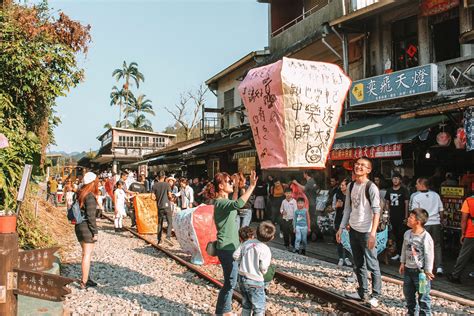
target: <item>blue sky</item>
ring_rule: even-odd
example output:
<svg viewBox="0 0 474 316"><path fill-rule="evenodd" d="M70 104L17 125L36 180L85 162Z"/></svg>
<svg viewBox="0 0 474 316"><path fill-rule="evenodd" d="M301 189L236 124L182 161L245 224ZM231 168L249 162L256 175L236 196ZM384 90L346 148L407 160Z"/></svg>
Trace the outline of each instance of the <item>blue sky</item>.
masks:
<svg viewBox="0 0 474 316"><path fill-rule="evenodd" d="M166 1L156 0L127 1L99 0L89 1L73 0L49 1L50 7L63 11L74 19L91 26L92 41L86 59L80 62L86 73L85 81L69 93L67 97L58 99L57 111L63 123L55 129L56 146L51 146L50 151L62 150L68 152L99 149L99 141L95 138L104 131L103 124L115 122L118 118L118 108L110 106L109 94L113 85L118 85L111 75L113 69L121 67L124 60L137 62L140 70L145 76L145 82L140 85L139 93L144 93L152 102L157 116L150 118L156 131L161 131L167 126L174 123L172 117L164 109L165 105L170 108L178 102L180 93L196 88L202 83L251 51L263 49L268 43L268 6L253 0L170 0ZM216 107L216 98L209 92L206 106Z"/></svg>

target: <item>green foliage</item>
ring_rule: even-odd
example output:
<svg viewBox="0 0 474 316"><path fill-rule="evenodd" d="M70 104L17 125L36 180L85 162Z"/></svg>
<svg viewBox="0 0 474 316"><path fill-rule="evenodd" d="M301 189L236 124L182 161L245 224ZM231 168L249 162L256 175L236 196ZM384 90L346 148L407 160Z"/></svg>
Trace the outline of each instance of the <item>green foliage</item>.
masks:
<svg viewBox="0 0 474 316"><path fill-rule="evenodd" d="M53 239L42 226L34 215L35 201L33 196L37 196L39 189L37 185L32 184L28 188L25 201L22 205L20 214L17 220L17 230L19 237L19 246L23 249L34 249L51 247L56 245L56 243Z"/></svg>
<svg viewBox="0 0 474 316"><path fill-rule="evenodd" d="M41 148L39 141L35 134L27 131L26 125L22 117L13 115L16 110L11 101L9 96L0 93L0 132L6 136L9 141L9 147L0 149L0 209L14 210L15 206L16 189L21 180L22 172L24 164L28 163L30 164L34 162L34 158Z"/></svg>
<svg viewBox="0 0 474 316"><path fill-rule="evenodd" d="M20 248L25 249L32 249L45 248L50 247L55 245L55 242L52 237L45 233L40 225L34 215L33 210L29 209L24 209L20 214L17 224L17 230L19 237L19 244Z"/></svg>
<svg viewBox="0 0 474 316"><path fill-rule="evenodd" d="M136 62L132 62L128 65L124 60L122 67L114 70L112 76L118 81L124 78L125 82L121 90L117 86L113 86L110 96L111 100L110 105L119 105L120 109L119 119L116 124L116 127L129 128L140 130L153 131L151 121L146 118L145 114L155 115L151 102L144 94L140 94L137 98L130 89L130 80L134 80L137 88L139 87L139 83L144 81L144 76L138 69L138 65ZM103 128L110 128L112 124L106 124ZM124 117L122 120L122 109L125 104L125 108L123 109Z"/></svg>
<svg viewBox="0 0 474 316"><path fill-rule="evenodd" d="M129 90L130 79L134 80L137 87L138 88L139 88L139 84L140 82L144 82L144 76L138 69L138 64L135 62L131 62L128 66L125 60L122 66L122 68L115 69L112 74L113 77L118 81L122 79L125 79L124 89Z"/></svg>
<svg viewBox="0 0 474 316"><path fill-rule="evenodd" d="M90 40L89 27L84 27L80 23L70 20L65 14L53 15L44 2L34 7L12 4L0 8L0 132L8 138L10 146L0 150L0 208L14 209L16 192L20 182L24 163L30 163L35 165L34 171L38 172L44 159L46 148L53 141L53 127L61 123L54 110L56 97L64 96L83 79L83 70L77 66L76 53L85 51Z"/></svg>

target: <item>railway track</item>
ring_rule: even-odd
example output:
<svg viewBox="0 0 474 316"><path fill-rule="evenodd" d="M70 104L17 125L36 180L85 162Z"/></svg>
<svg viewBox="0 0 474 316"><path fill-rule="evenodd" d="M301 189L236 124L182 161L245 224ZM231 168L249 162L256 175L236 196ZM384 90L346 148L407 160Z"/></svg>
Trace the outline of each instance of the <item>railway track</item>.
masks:
<svg viewBox="0 0 474 316"><path fill-rule="evenodd" d="M276 271L275 278L279 283L284 283L294 288L303 293L307 293L313 295L316 299L321 300L336 306L337 310L348 312L359 315L371 315L375 316L380 315L386 315L386 313L361 304L353 300L348 299L342 296L288 274L280 271ZM136 237L144 241L157 250L165 254L170 258L187 268L201 278L219 288L223 286L222 282L213 277L201 269L175 254L171 251L146 238L130 228L124 227L124 229ZM235 290L232 297L240 303L242 302L242 297L240 293ZM109 221L113 222L112 218L105 216Z"/></svg>
<svg viewBox="0 0 474 316"><path fill-rule="evenodd" d="M466 306L474 307L474 302L468 298L462 297L455 295L449 294L445 292L431 288L430 295L433 297L437 297L448 300L453 301ZM383 273L387 275L382 275L382 281L387 282L401 286L403 286L403 278L399 278L395 275L388 273ZM327 262L336 263L334 259L323 254L314 252L307 249L307 254L314 258L316 258ZM282 250L286 250L286 248L282 242L273 239L271 246Z"/></svg>

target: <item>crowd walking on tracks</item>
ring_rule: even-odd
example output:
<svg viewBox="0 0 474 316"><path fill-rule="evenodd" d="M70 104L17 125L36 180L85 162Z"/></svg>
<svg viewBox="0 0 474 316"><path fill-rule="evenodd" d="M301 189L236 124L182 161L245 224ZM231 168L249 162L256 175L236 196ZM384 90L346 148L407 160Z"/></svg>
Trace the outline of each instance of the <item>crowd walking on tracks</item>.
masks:
<svg viewBox="0 0 474 316"><path fill-rule="evenodd" d="M329 208L333 215L332 225L337 243L338 265L352 267L358 283L357 293L346 293L347 298L357 300L376 308L382 287L378 253L380 247L379 233L390 230L390 238L395 246L390 260L401 262L399 270L404 280L403 292L409 314L430 314L430 291L432 279L445 275L442 254L443 206L439 194L430 189L430 179L423 177L416 178L414 187L407 187L402 176L396 172L392 173L390 187L383 187L378 176L371 182L372 163L370 159L362 157L355 162L352 174L340 181L337 177L330 178L330 189L324 202L320 198L321 184L316 181L311 171L303 171L303 181L292 180L288 182L270 177L264 179L253 171L249 175L217 173L212 180L179 178L162 170L152 178L126 170L114 175L107 171L97 174L89 172L77 180L51 178L48 182L47 198L53 205L65 201L68 210L77 202L83 213L83 220L75 224L75 232L83 251L81 289L97 285L90 277L91 257L98 236L96 220L113 211L115 232L120 233L123 229L123 218L129 215L132 228L136 223L133 200L139 193L151 193L156 202L158 214L157 240L160 244L166 227L166 242L173 243L173 214L202 204L214 204L214 220L217 231L217 256L222 267L224 281L216 303L216 315L232 312L232 292L238 284L243 295L243 313L248 314L260 314L265 312L265 275L271 266L271 250L265 244L280 234L286 250L306 255L307 243L322 235L324 228L321 220ZM462 274L474 251L474 197L468 197L462 205L461 234L461 250L453 271L446 275L451 282L460 283ZM368 273L372 275L371 290L368 283ZM342 242L345 234L348 238L347 243Z"/></svg>

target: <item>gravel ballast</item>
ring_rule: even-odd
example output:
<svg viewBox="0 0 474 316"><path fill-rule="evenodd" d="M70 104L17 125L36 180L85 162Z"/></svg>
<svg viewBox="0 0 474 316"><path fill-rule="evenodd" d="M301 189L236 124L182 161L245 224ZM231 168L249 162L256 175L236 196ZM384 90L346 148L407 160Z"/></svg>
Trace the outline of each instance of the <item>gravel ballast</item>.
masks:
<svg viewBox="0 0 474 316"><path fill-rule="evenodd" d="M99 283L99 287L80 290L77 286L71 285L72 293L65 301L65 308L74 315L97 313L130 314L177 313L210 314L214 312L219 290L193 273L128 232L116 233L109 221L99 221L99 240L94 251L92 278ZM272 248L273 262L280 271L294 275L308 282L340 294L355 291L357 283L347 279L353 274L351 269L304 256L294 254L287 251ZM309 294L299 292L295 288L273 281L270 286L267 298L267 312L280 315L296 315L330 313L338 313L336 306L321 301ZM379 309L390 314L402 314L406 312L402 289L399 285L384 282ZM432 297L432 306L434 314L474 314L474 309L443 299ZM79 244L69 250L65 256L69 262L63 268L62 274L69 277L80 278L80 266L81 250ZM219 264L199 267L212 276L222 281L222 272ZM162 243L163 247L167 248L177 255L189 260L190 256L181 252L178 244L174 238L174 244ZM235 302L232 309L236 312L241 311L241 305ZM148 239L154 242L156 237L149 234Z"/></svg>

